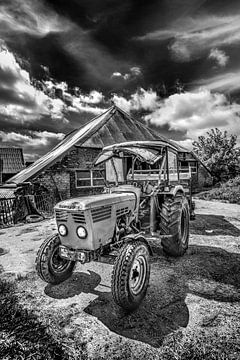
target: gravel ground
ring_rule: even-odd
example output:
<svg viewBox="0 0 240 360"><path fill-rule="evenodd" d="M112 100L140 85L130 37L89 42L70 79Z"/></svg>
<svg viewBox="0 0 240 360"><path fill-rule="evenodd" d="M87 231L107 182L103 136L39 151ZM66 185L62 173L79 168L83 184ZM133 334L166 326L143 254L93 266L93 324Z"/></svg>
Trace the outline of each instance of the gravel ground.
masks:
<svg viewBox="0 0 240 360"><path fill-rule="evenodd" d="M20 225L13 228L0 229L0 246L10 252L0 257L3 277L15 277L18 283L19 301L26 308L31 307L37 314L45 311L64 315L61 325L61 332L69 338L85 343L87 358L127 358L131 359L160 358L162 352L172 339L177 347L183 338L187 339L200 333L209 334L216 332L218 339L221 334L230 337L239 330L240 298L240 205L200 200L196 200L197 219L191 223L190 245L186 254L181 258L176 259L164 256L161 251L152 258L150 284L146 297L138 310L128 316L112 302L110 284L112 266L110 262L96 262L77 266L72 277L60 285L52 286L45 283L36 276L34 263L37 251L42 241L57 228L53 219L31 224Z"/></svg>

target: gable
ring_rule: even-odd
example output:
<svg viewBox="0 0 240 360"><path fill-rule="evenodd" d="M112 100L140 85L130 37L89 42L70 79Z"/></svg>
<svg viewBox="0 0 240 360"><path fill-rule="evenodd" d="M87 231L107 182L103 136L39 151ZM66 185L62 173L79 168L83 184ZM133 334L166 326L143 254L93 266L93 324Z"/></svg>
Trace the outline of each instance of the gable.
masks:
<svg viewBox="0 0 240 360"><path fill-rule="evenodd" d="M32 164L6 182L18 184L28 181L36 176L47 168L55 163L58 159L62 157L72 148L76 146L99 148L116 143L128 141L147 140L163 140L168 143L171 144L180 151L187 151L176 143L164 137L133 118L122 110L115 106L113 106L106 111L78 129L71 132L54 148Z"/></svg>

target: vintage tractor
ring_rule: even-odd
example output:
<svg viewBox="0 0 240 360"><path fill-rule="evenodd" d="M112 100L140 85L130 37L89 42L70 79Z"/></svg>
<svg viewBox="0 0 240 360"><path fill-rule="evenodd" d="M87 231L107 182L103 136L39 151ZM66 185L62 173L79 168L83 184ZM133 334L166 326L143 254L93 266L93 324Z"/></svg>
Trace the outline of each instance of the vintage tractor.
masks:
<svg viewBox="0 0 240 360"><path fill-rule="evenodd" d="M100 194L81 197L62 201L55 206L55 215L58 228L58 232L43 242L37 254L36 265L39 276L48 283L55 284L62 282L71 276L76 262L84 263L100 260L102 256L107 256L111 253L116 255L115 263L113 268L111 285L113 298L118 305L129 311L134 310L140 303L146 294L150 273L150 266L149 257L152 253L152 245L161 243L165 253L171 256L182 256L188 248L189 234L189 224L190 216L194 216L194 212L191 194L191 174L179 172L179 162L177 149L172 145L163 141L140 141L138 142L127 142L105 147L95 162L94 167L103 169L105 185L104 191Z"/></svg>

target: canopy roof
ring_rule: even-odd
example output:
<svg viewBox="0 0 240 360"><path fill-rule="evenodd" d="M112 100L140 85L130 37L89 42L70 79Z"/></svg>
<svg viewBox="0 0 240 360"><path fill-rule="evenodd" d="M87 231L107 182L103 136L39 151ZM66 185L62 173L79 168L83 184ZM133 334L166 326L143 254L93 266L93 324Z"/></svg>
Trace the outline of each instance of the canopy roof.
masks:
<svg viewBox="0 0 240 360"><path fill-rule="evenodd" d="M152 164L154 163L162 157L162 149L167 146L176 153L178 150L178 148L168 142L159 140L160 141L142 141L126 142L105 147L95 162L95 165L101 164L101 163L106 161L112 157L125 154L132 154L142 159L142 160Z"/></svg>

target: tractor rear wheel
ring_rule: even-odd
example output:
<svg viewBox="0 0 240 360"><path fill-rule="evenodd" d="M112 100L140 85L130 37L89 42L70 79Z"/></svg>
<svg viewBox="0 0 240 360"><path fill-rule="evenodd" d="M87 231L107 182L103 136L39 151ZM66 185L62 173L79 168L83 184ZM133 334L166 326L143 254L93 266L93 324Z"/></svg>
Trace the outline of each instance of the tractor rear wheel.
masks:
<svg viewBox="0 0 240 360"><path fill-rule="evenodd" d="M113 298L118 305L128 311L133 311L139 306L145 295L148 287L150 273L149 252L147 245L141 241L135 241L125 244L120 250L115 262L112 275L112 281L111 285Z"/></svg>
<svg viewBox="0 0 240 360"><path fill-rule="evenodd" d="M64 281L71 276L75 265L75 261L66 260L61 258L59 255L59 250L60 240L58 234L54 234L54 235L46 239L42 244L38 251L36 259L36 269L40 277L45 281L52 284L58 284Z"/></svg>
<svg viewBox="0 0 240 360"><path fill-rule="evenodd" d="M177 194L175 197L171 196L167 197L162 205L160 216L160 229L161 233L167 235L171 235L170 239L167 237L162 239L162 245L165 252L169 255L177 257L183 255L186 251L188 247L189 239L189 226L190 216L189 205L187 200L185 196L181 194Z"/></svg>

